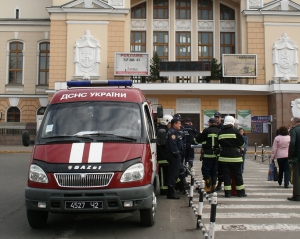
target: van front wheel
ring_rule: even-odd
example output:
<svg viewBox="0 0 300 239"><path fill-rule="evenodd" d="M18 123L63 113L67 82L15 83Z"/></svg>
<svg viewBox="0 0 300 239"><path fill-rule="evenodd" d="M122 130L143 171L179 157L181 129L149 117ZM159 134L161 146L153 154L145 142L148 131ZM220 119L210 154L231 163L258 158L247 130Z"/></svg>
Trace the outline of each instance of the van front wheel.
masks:
<svg viewBox="0 0 300 239"><path fill-rule="evenodd" d="M28 210L27 211L27 219L30 226L35 229L42 228L46 226L48 217L48 212L46 211Z"/></svg>
<svg viewBox="0 0 300 239"><path fill-rule="evenodd" d="M157 206L157 199L155 194L155 190L153 186L152 204L152 207L149 209L141 209L140 212L140 219L141 223L143 226L147 226L149 227L154 225L155 221L155 217Z"/></svg>

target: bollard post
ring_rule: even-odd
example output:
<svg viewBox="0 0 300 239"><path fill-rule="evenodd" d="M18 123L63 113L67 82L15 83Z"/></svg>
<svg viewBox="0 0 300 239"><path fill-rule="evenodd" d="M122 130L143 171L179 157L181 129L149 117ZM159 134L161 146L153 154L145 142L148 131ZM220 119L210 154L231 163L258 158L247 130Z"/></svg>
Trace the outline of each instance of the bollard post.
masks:
<svg viewBox="0 0 300 239"><path fill-rule="evenodd" d="M210 219L210 224L208 236L209 239L214 239L215 231L216 212L217 204L217 194L215 191L212 196L211 206Z"/></svg>
<svg viewBox="0 0 300 239"><path fill-rule="evenodd" d="M191 207L193 199L194 185L195 177L195 173L194 169L191 169L191 182L189 194L189 207Z"/></svg>
<svg viewBox="0 0 300 239"><path fill-rule="evenodd" d="M262 145L262 155L261 153L262 162L264 162L264 147L262 143L261 147Z"/></svg>
<svg viewBox="0 0 300 239"><path fill-rule="evenodd" d="M201 229L199 223L200 221L201 223L202 218L203 202L203 198L204 198L203 194L204 190L204 181L203 179L200 183L200 189L198 190L199 194L199 200L198 209L197 224L196 229Z"/></svg>
<svg viewBox="0 0 300 239"><path fill-rule="evenodd" d="M255 143L255 158L254 158L256 161L256 155L257 147L257 143Z"/></svg>

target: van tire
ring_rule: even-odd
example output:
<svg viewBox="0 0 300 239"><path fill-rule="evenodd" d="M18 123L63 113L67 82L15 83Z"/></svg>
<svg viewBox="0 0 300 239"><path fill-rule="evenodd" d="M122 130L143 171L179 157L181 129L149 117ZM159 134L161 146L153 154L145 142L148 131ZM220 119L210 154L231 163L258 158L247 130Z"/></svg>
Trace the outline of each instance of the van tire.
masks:
<svg viewBox="0 0 300 239"><path fill-rule="evenodd" d="M152 203L152 207L149 209L140 209L140 220L142 225L145 226L149 227L154 225L155 223L155 218L157 206L157 200L154 189L153 190Z"/></svg>
<svg viewBox="0 0 300 239"><path fill-rule="evenodd" d="M46 226L48 217L48 211L43 211L31 210L27 210L27 219L30 226L35 229L42 228Z"/></svg>

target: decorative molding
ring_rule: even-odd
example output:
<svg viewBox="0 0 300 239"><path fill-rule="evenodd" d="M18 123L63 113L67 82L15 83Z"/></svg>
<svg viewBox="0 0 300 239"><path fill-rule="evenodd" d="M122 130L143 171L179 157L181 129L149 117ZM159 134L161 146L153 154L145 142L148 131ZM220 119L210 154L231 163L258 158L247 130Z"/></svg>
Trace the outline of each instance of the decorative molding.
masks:
<svg viewBox="0 0 300 239"><path fill-rule="evenodd" d="M179 31L180 30L191 30L192 28L192 21L190 20L176 20L175 23L175 30Z"/></svg>
<svg viewBox="0 0 300 239"><path fill-rule="evenodd" d="M219 99L219 112L225 114L236 114L236 99Z"/></svg>
<svg viewBox="0 0 300 239"><path fill-rule="evenodd" d="M14 38L17 39L18 39L18 32L14 32Z"/></svg>
<svg viewBox="0 0 300 239"><path fill-rule="evenodd" d="M198 20L198 30L207 30L205 31L209 30L213 31L214 29L214 22L213 20L209 21Z"/></svg>
<svg viewBox="0 0 300 239"><path fill-rule="evenodd" d="M262 24L265 26L298 26L299 28L300 24L300 23L276 23L270 22L266 22Z"/></svg>
<svg viewBox="0 0 300 239"><path fill-rule="evenodd" d="M113 7L116 8L122 8L126 5L124 5L124 0L108 0L108 4Z"/></svg>
<svg viewBox="0 0 300 239"><path fill-rule="evenodd" d="M169 30L169 20L153 20L153 30Z"/></svg>
<svg viewBox="0 0 300 239"><path fill-rule="evenodd" d="M236 21L234 20L220 20L220 31L236 31Z"/></svg>
<svg viewBox="0 0 300 239"><path fill-rule="evenodd" d="M247 0L248 4L248 9L258 9L263 7L263 0Z"/></svg>
<svg viewBox="0 0 300 239"><path fill-rule="evenodd" d="M19 102L20 98L15 97L11 97L9 98L10 106L15 107L17 107Z"/></svg>
<svg viewBox="0 0 300 239"><path fill-rule="evenodd" d="M108 9L114 8L108 4L107 1L95 0L77 0L66 4L61 7L64 8L73 8L79 6L85 8L96 8L98 5L98 8L106 8L104 9L110 8Z"/></svg>
<svg viewBox="0 0 300 239"><path fill-rule="evenodd" d="M41 98L40 96L39 100L40 104L42 107L46 107L48 104L48 98Z"/></svg>
<svg viewBox="0 0 300 239"><path fill-rule="evenodd" d="M67 24L80 24L85 25L83 24L92 25L107 25L110 23L107 21L66 21Z"/></svg>
<svg viewBox="0 0 300 239"><path fill-rule="evenodd" d="M177 98L176 101L176 112L183 113L199 113L201 108L201 99L193 98Z"/></svg>
<svg viewBox="0 0 300 239"><path fill-rule="evenodd" d="M145 19L134 19L136 20L131 20L131 29L134 30L146 30L147 28L147 20Z"/></svg>
<svg viewBox="0 0 300 239"><path fill-rule="evenodd" d="M23 86L22 87L14 88L16 87L9 88L11 87L6 87L6 92L23 92Z"/></svg>
<svg viewBox="0 0 300 239"><path fill-rule="evenodd" d="M77 40L75 45L74 48L74 57L75 69L75 73L74 78L79 78L80 77L85 79L89 79L89 77L99 77L98 66L100 63L100 46L98 40L94 39L90 34L90 30L86 30L86 34L81 37L81 39Z"/></svg>
<svg viewBox="0 0 300 239"><path fill-rule="evenodd" d="M278 79L282 81L297 80L298 76L297 77L298 55L298 48L296 45L296 43L289 38L285 32L280 39L276 42L274 43L273 50L273 61L275 72L274 79Z"/></svg>

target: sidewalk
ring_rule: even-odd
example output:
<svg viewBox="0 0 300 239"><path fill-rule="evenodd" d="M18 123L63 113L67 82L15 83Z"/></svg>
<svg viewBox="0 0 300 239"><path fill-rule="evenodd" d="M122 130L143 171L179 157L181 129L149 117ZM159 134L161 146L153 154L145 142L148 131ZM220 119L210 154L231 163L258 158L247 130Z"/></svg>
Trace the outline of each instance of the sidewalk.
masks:
<svg viewBox="0 0 300 239"><path fill-rule="evenodd" d="M22 145L0 145L0 154L11 153L31 153L32 151L33 146L31 145L27 147L26 147ZM255 150L255 146L248 146L248 149L247 154L255 154ZM258 147L256 149L257 150L256 154L258 155L261 154L261 147L256 146ZM265 149L269 155L271 152L271 147L269 147ZM197 154L197 152L195 149L195 153Z"/></svg>

